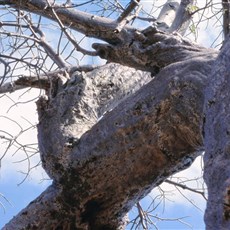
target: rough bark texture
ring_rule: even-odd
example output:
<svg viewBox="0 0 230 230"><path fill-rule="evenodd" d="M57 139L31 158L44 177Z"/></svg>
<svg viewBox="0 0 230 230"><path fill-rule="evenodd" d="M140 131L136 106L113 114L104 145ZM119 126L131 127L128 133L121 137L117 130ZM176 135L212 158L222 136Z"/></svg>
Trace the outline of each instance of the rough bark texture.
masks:
<svg viewBox="0 0 230 230"><path fill-rule="evenodd" d="M38 132L39 146L43 167L53 180L53 184L6 225L3 229L124 229L126 224L126 214L134 204L169 176L189 166L196 156L204 149L203 136L205 132L205 177L209 190L209 200L206 215L207 229L229 229L230 216L229 148L229 120L228 96L229 74L227 70L230 59L228 53L230 42L226 44L216 62L217 51L203 48L184 39L180 35L166 33L152 26L142 30L135 29L125 25L120 28L119 21L102 18L58 5L47 4L47 0L0 0L1 5L7 4L16 9L24 9L55 20L55 13L64 24L70 27L91 37L95 37L107 42L106 44L93 44L97 54L111 62L121 63L121 65L111 63L87 73L76 71L71 74L71 78L64 82L58 76L43 84L45 89L50 88L48 96L40 98L37 104L39 116ZM187 9L192 0L174 1L169 1L157 20L166 22L164 31L178 31L182 33L186 28L191 17ZM205 89L209 80L211 80L210 86L206 92L206 117L205 130L203 130L204 115ZM21 78L17 83L19 88L26 85ZM6 85L2 92L11 89L11 85ZM32 83L38 85L37 78ZM215 69L211 68L215 62Z"/></svg>
<svg viewBox="0 0 230 230"><path fill-rule="evenodd" d="M40 121L38 126L39 134L39 144L43 166L54 181L53 185L10 222L3 229L20 229L23 224L30 223L31 229L39 223L39 229L48 229L60 226L70 229L76 228L85 229L113 229L124 228L125 224L124 219L127 212L135 203L170 175L187 167L203 148L201 129L203 118L202 114L204 97L203 93L209 71L213 62L210 58L210 54L169 66L163 70L145 86L140 87L151 78L148 73L138 72L134 74L134 70L113 64L108 67L104 67L86 75L78 73L65 84L60 87L56 96L48 100L42 98L38 103ZM126 97L130 93L130 89L123 89L124 78L127 86L128 80L132 79L129 87L134 91L141 87L138 92L124 100L116 107L121 95ZM114 109L107 113L97 122L99 116L109 109ZM85 122L86 127L81 126L80 120ZM112 68L117 74L112 74ZM119 71L123 72L122 79ZM31 218L30 213L35 213ZM134 88L137 83L141 83Z"/></svg>
<svg viewBox="0 0 230 230"><path fill-rule="evenodd" d="M230 81L230 74L229 70L230 66L230 57L229 53L230 47L230 38L224 46L211 72L211 80L206 91L205 115L206 119L205 126L205 144L204 173L204 178L208 188L208 201L205 216L205 222L208 229L230 229L230 109L229 105L230 97L229 91Z"/></svg>

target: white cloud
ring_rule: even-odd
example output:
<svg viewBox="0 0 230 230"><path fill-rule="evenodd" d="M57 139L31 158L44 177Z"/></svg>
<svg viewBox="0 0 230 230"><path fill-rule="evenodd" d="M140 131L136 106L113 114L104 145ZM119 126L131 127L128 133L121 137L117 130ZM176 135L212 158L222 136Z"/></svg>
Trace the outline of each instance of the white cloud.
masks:
<svg viewBox="0 0 230 230"><path fill-rule="evenodd" d="M197 5L199 9L203 9L206 6L207 2L211 3L206 7L205 11L202 10L196 13L193 18L196 34L196 42L204 46L209 47L211 47L210 46L214 48L220 44L222 40L223 39L221 34L222 28L222 21L221 2L217 0L213 0L213 1L197 1L196 5ZM189 37L190 39L194 40L195 38L194 34L190 34Z"/></svg>
<svg viewBox="0 0 230 230"><path fill-rule="evenodd" d="M9 95L0 98L1 109L0 122L0 135L10 139L17 137L16 141L8 150L6 154L3 158L1 162L0 174L1 176L0 180L8 180L11 178L17 178L17 182L20 183L25 177L27 172L31 172L27 178L28 179L35 184L41 181L42 179L47 178L45 171L43 170L41 166L34 167L40 162L40 158L39 153L36 153L37 145L37 132L36 127L37 119L37 115L35 102L41 92L38 90L22 90ZM10 142L2 138L0 141L0 157L3 156ZM25 151L24 147L27 145L31 145ZM15 105L14 101L18 102ZM35 168L31 171L29 170Z"/></svg>

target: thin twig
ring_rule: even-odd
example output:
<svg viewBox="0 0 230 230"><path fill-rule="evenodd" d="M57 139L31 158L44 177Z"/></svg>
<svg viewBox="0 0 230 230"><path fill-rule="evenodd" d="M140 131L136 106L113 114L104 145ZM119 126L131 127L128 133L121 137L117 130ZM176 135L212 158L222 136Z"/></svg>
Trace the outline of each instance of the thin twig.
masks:
<svg viewBox="0 0 230 230"><path fill-rule="evenodd" d="M84 55L97 56L98 56L98 53L94 51L89 51L83 48L76 42L74 37L70 34L67 31L67 27L65 26L64 25L61 20L58 16L56 12L54 7L52 7L52 6L49 2L48 0L47 2L48 6L50 7L55 19L58 23L61 29L71 43L72 43L76 50L84 54Z"/></svg>
<svg viewBox="0 0 230 230"><path fill-rule="evenodd" d="M115 30L115 32L120 32L124 26L128 24L129 22L135 18L136 18L139 13L141 9L141 6L139 4L140 0L131 0L127 7L121 14L116 21L118 24ZM130 15L131 13L137 6L139 6L135 14L134 15Z"/></svg>
<svg viewBox="0 0 230 230"><path fill-rule="evenodd" d="M45 36L43 32L37 27L33 26L31 21L28 20L30 19L26 19L28 25L23 25L15 23L10 23L0 22L0 27L7 26L15 27L28 28L30 29L34 36L34 37L16 33L8 32L1 31L0 34L9 36L10 37L14 37L23 38L29 40L31 40L37 43L42 46L51 59L60 67L58 68L63 68L67 66L66 62L63 60L61 56L56 53L53 49L45 40ZM40 36L40 37L36 35L39 34Z"/></svg>
<svg viewBox="0 0 230 230"><path fill-rule="evenodd" d="M207 202L207 198L205 197L205 193L200 191L198 191L195 189L189 187L183 184L172 181L167 179L168 180L163 181L169 184L171 184L175 186L179 187L185 190L188 190L195 193L200 194Z"/></svg>
<svg viewBox="0 0 230 230"><path fill-rule="evenodd" d="M126 19L130 14L138 5L140 1L141 0L131 0L128 6L127 7L118 18L117 21L117 23L121 23L123 20L127 20Z"/></svg>
<svg viewBox="0 0 230 230"><path fill-rule="evenodd" d="M140 224L142 225L143 229L147 229L147 227L145 223L146 222L146 218L145 213L142 208L139 202L137 202L137 205L136 203L138 211L140 219Z"/></svg>

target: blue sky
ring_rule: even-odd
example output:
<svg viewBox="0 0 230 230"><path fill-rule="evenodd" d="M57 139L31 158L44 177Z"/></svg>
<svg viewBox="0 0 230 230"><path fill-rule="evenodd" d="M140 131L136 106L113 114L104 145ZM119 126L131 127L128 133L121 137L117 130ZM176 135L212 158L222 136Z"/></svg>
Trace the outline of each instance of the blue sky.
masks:
<svg viewBox="0 0 230 230"><path fill-rule="evenodd" d="M1 198L0 199L1 203L5 204L4 205L5 210L2 208L0 208L0 228L4 226L5 222L6 223L14 216L20 211L24 208L34 199L42 192L43 192L48 185L48 183L46 182L39 184L31 183L27 181L21 185L17 185L19 182L16 177L14 178L7 178L7 176L5 180L0 180L0 187L1 193L3 193L10 203L10 204L6 201Z"/></svg>
<svg viewBox="0 0 230 230"><path fill-rule="evenodd" d="M0 208L0 228L4 226L8 221L42 192L52 181L46 180L47 176L40 166L34 169L21 185L20 183L25 179L25 174L28 169L28 162L24 161L20 163L14 163L25 159L25 154L23 151L15 152L16 148L13 148L8 151L1 164L0 173L0 194L3 194L11 204L7 203L0 195L0 202L5 206ZM190 227L177 221L157 221L156 224L159 229L167 229L171 230L176 229L205 229L203 220L203 216L205 208L205 201L201 196L187 191L181 191L201 209L199 210L182 196L175 188L176 187L166 184L162 185L163 190L168 191L167 201L152 213L162 218L176 218L185 217L184 221L191 225ZM14 94L9 95L0 98L0 115L4 115L18 122L22 126L27 128L31 126L27 120L33 123L37 122L36 108L34 102L21 104L13 107L8 111L9 108L15 103L11 100L25 102L29 99L38 97L40 93L37 89L36 91L30 91L24 94L24 91L20 91ZM206 46L210 46L219 32L220 28L213 29L212 23L210 22L208 27L205 25L199 25L199 31L198 42ZM202 173L200 160L199 158L190 169L182 172L178 177L185 178L189 178L200 177ZM20 131L20 127L16 124L0 116L0 130L7 130L15 135L17 135ZM36 129L32 128L26 133L21 135L18 139L23 143L36 143ZM31 166L35 166L39 161L39 155L37 154L30 159ZM200 181L197 186L196 180L188 183L190 187L195 188L203 183ZM6 145L0 141L0 158L3 153ZM148 197L142 201L143 207L148 206L150 198ZM150 195L154 197L159 194L156 188ZM148 8L152 1L145 1L145 7ZM130 218L135 217L135 211L130 211ZM85 64L92 61L89 59L84 59ZM50 35L51 39L55 37L54 33L53 35ZM86 46L89 46L86 41Z"/></svg>

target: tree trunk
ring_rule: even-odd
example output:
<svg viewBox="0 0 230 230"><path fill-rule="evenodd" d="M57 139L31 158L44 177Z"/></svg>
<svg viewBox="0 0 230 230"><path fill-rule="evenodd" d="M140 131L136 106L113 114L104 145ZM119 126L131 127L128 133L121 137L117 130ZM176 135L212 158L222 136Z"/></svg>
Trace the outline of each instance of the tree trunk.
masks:
<svg viewBox="0 0 230 230"><path fill-rule="evenodd" d="M211 77L209 85L206 91L205 108L205 142L204 173L204 178L208 188L208 201L205 216L205 222L208 229L230 229L230 108L229 104L230 98L229 88L230 84L230 56L229 52L230 48L230 39L228 39L215 63L215 64L211 72Z"/></svg>

